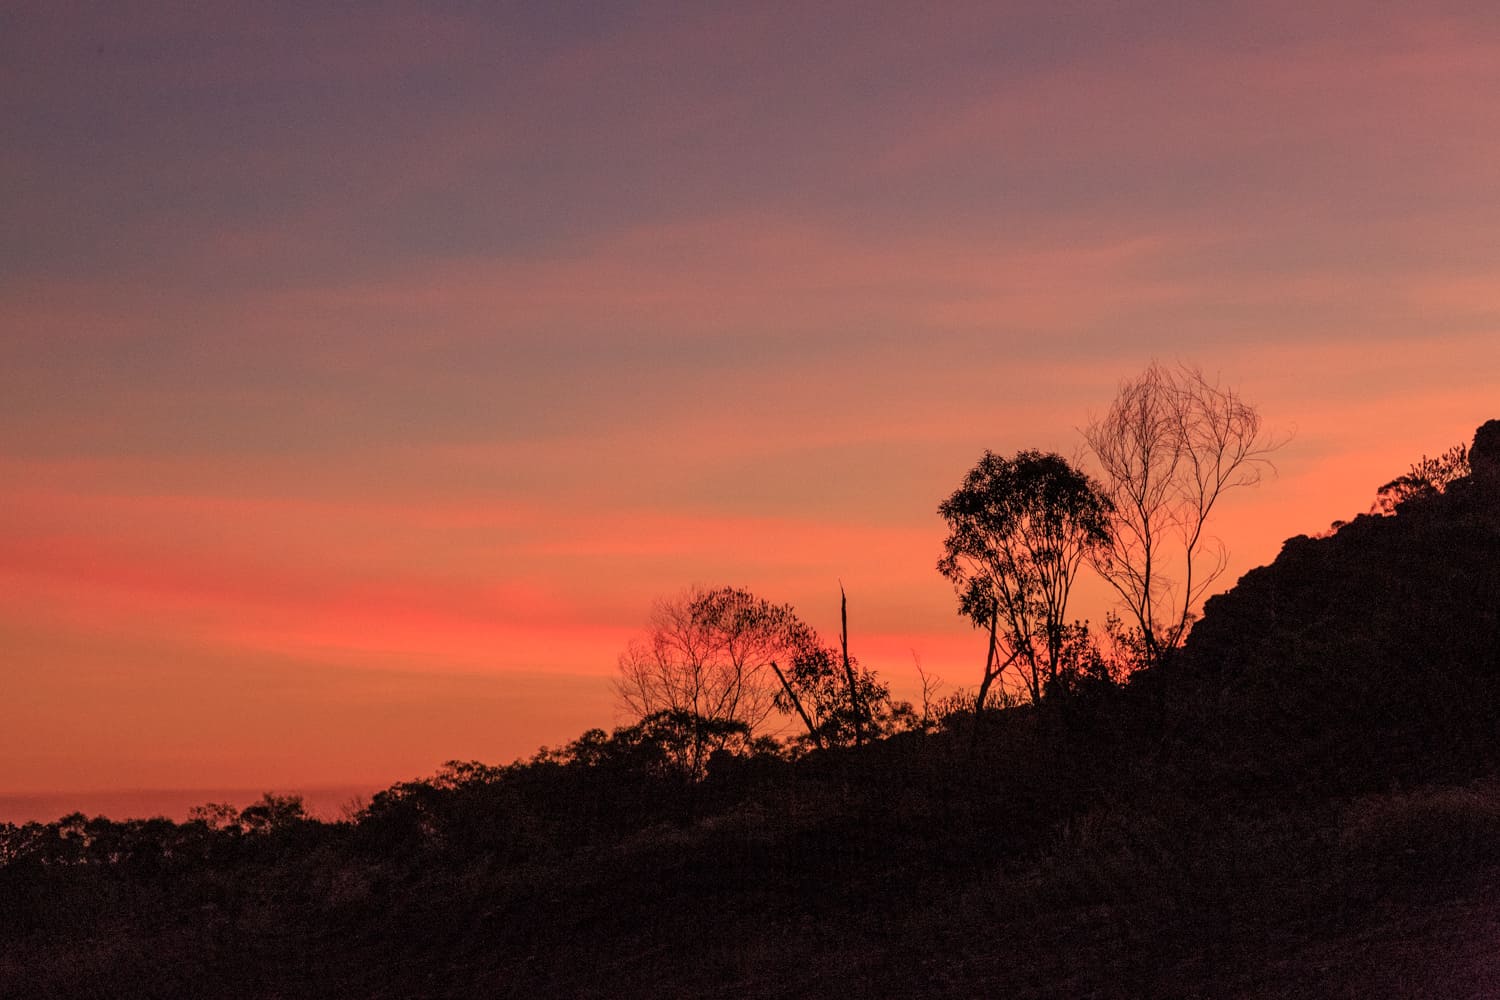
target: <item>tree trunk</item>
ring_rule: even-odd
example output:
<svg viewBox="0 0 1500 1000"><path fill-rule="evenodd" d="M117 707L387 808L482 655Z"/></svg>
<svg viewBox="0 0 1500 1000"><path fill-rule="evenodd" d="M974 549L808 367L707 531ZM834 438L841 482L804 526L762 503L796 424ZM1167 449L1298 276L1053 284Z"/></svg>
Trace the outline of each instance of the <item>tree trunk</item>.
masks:
<svg viewBox="0 0 1500 1000"><path fill-rule="evenodd" d="M773 660L770 665L797 713L802 720L815 744L821 750L824 745L823 740L807 713L798 696L777 663Z"/></svg>
<svg viewBox="0 0 1500 1000"><path fill-rule="evenodd" d="M851 666L848 653L847 616L847 597L843 586L840 581L841 601L841 635L842 661L847 680L851 710L853 714L855 743L856 747L862 745L863 731L863 708L859 696L856 678Z"/></svg>

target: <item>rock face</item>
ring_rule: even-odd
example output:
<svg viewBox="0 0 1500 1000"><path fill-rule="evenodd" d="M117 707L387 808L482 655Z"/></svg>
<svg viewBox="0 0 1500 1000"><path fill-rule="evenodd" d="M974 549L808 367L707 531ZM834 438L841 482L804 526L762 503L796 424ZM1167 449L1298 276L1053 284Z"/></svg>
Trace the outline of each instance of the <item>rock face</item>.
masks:
<svg viewBox="0 0 1500 1000"><path fill-rule="evenodd" d="M1490 420L1477 429L1470 451L1470 462L1472 470L1472 476L1476 484L1492 490L1500 487L1500 420Z"/></svg>
<svg viewBox="0 0 1500 1000"><path fill-rule="evenodd" d="M1483 760L1500 762L1500 534L1500 419L1479 427L1471 455L1473 474L1444 493L1393 517L1360 516L1329 538L1290 538L1273 564L1249 572L1228 592L1211 599L1187 643L1171 686L1178 710L1175 722L1192 740L1201 740L1269 777L1295 770L1324 775L1338 787L1360 787L1364 778L1418 780L1463 774Z"/></svg>

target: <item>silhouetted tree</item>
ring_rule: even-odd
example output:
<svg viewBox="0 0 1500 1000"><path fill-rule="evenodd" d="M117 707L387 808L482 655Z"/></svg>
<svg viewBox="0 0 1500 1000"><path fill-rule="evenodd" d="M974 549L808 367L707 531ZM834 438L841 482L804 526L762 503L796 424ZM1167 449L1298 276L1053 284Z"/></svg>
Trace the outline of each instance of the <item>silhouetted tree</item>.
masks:
<svg viewBox="0 0 1500 1000"><path fill-rule="evenodd" d="M209 830L218 831L223 830L238 833L244 832L240 822L240 810L231 804L210 802L190 808L188 815L189 821L201 824Z"/></svg>
<svg viewBox="0 0 1500 1000"><path fill-rule="evenodd" d="M1028 694L1035 703L1057 684L1067 641L1066 606L1078 568L1086 557L1109 543L1109 504L1092 480L1056 454L1024 450L1009 460L987 451L956 492L938 507L951 529L938 570L953 583L959 596L961 612L990 634L985 669L975 700L977 712L985 707L992 684L1013 664L1018 667Z"/></svg>
<svg viewBox="0 0 1500 1000"><path fill-rule="evenodd" d="M1471 471L1468 446L1460 442L1434 458L1424 456L1405 473L1380 487L1370 513L1391 516L1406 502L1424 500L1445 492L1452 483L1469 475Z"/></svg>
<svg viewBox="0 0 1500 1000"><path fill-rule="evenodd" d="M1073 692L1115 685L1131 671L1132 666L1128 653L1124 656L1111 635L1112 655L1105 655L1087 621L1075 621L1063 627L1057 674L1057 683L1060 689Z"/></svg>
<svg viewBox="0 0 1500 1000"><path fill-rule="evenodd" d="M302 797L297 795L280 795L265 793L261 799L240 812L238 822L245 832L251 834L269 834L288 829L308 820Z"/></svg>
<svg viewBox="0 0 1500 1000"><path fill-rule="evenodd" d="M616 688L623 702L642 719L668 720L687 729L683 763L689 773L701 778L711 753L728 748L739 735L751 740L775 708L778 689L786 686L777 679L776 661L789 662L798 650L812 643L811 632L788 605L776 605L736 587L711 590L692 589L676 599L659 601L653 609L646 639L632 642L620 658Z"/></svg>
<svg viewBox="0 0 1500 1000"><path fill-rule="evenodd" d="M1133 673L1150 665L1150 660L1143 631L1138 624L1129 623L1112 609L1106 614L1104 632L1108 652L1104 656L1112 679L1118 683Z"/></svg>
<svg viewBox="0 0 1500 1000"><path fill-rule="evenodd" d="M857 745L866 740L882 738L898 730L917 728L918 720L910 703L892 701L887 685L879 681L875 672L859 667L858 660L828 646L814 645L798 650L787 668L780 668L785 686L777 695L777 706L789 714L797 713L806 730L795 742L814 747Z"/></svg>
<svg viewBox="0 0 1500 1000"><path fill-rule="evenodd" d="M1154 362L1140 375L1124 382L1105 416L1092 421L1082 433L1100 469L1104 489L1112 505L1111 545L1100 550L1095 566L1116 590L1139 631L1147 663L1155 664L1182 643L1196 607L1227 564L1227 549L1204 531L1218 499L1228 490L1257 483L1268 463L1266 456L1281 444L1263 431L1260 414L1231 388L1210 380L1197 368L1185 365L1169 367Z"/></svg>
<svg viewBox="0 0 1500 1000"><path fill-rule="evenodd" d="M822 645L816 633L806 627L793 631L786 665L773 660L770 666L781 686L774 700L778 710L797 717L806 730L793 741L809 747L857 745L899 730L917 728L920 724L910 703L892 701L888 686L879 681L874 672L861 668L848 651L847 597L841 584L841 628L839 649Z"/></svg>

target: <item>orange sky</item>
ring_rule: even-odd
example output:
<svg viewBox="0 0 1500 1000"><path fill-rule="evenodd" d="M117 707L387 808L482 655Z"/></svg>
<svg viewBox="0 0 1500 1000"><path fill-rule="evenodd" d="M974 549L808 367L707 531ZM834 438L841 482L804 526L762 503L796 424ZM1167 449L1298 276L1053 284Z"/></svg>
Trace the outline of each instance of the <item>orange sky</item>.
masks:
<svg viewBox="0 0 1500 1000"><path fill-rule="evenodd" d="M375 787L429 773L448 757L504 761L623 720L608 688L616 657L658 598L693 584L746 586L834 632L839 581L849 590L853 650L910 696L914 655L952 685L973 683L983 651L934 568L944 531L935 509L985 448L1079 450L1078 427L1151 359L1194 361L1239 388L1291 442L1277 454L1278 477L1226 501L1216 528L1233 553L1225 583L1274 556L1284 538L1366 509L1377 485L1500 413L1500 20L1489 6L1108 4L921 5L565 5L436 14L399 4L322 11L303 4L97 7L24 3L0 17L0 348L0 797L165 788ZM1074 610L1098 620L1108 602L1087 583Z"/></svg>

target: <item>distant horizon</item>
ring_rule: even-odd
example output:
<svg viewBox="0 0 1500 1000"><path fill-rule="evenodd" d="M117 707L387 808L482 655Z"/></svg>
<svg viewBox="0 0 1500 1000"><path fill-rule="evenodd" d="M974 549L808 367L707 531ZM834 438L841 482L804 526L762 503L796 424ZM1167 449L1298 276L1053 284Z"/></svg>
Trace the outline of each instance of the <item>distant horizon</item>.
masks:
<svg viewBox="0 0 1500 1000"><path fill-rule="evenodd" d="M212 803L226 803L243 809L267 794L300 796L309 815L327 821L342 819L343 808L359 798L367 801L374 794L398 782L383 785L359 783L318 786L251 788L190 788L122 789L24 794L0 793L0 823L51 822L79 811L90 817L102 815L117 821L163 817L178 822L186 821L191 808Z"/></svg>

